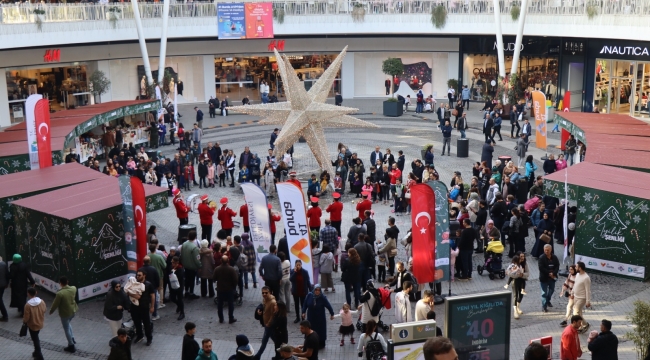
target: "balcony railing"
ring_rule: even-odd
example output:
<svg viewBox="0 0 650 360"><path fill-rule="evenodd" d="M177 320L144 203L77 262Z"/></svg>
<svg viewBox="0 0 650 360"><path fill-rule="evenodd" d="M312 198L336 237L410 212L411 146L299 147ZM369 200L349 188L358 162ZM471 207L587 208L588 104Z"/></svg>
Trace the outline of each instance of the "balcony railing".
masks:
<svg viewBox="0 0 650 360"><path fill-rule="evenodd" d="M472 0L424 1L397 1L393 0L363 1L333 0L309 1L274 1L274 8L283 9L285 16L315 16L345 14L351 13L355 7L363 7L366 16L377 14L429 14L435 6L444 6L450 15L461 14L487 15L494 13L493 1ZM17 24L35 22L65 22L132 19L134 14L130 3L95 4L91 3L78 4L43 4L17 3L0 5L0 24ZM530 0L528 10L530 14L555 16L600 15L635 16L650 14L650 0ZM174 2L170 7L169 16L182 18L189 17L217 17L217 4L206 2L190 2L186 3ZM161 18L163 3L139 3L141 18ZM520 6L520 1L500 1L500 13L508 14L513 6ZM43 10L44 14L35 14L36 9Z"/></svg>

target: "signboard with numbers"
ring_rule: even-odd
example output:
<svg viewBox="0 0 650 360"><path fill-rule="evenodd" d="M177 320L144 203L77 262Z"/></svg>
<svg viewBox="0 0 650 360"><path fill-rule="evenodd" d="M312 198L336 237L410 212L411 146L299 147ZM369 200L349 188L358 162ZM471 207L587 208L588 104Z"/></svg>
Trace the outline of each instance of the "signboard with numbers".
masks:
<svg viewBox="0 0 650 360"><path fill-rule="evenodd" d="M453 343L460 360L504 360L509 359L510 338L511 304L512 293L508 291L501 291L471 295L448 297L445 303L445 322L444 333Z"/></svg>

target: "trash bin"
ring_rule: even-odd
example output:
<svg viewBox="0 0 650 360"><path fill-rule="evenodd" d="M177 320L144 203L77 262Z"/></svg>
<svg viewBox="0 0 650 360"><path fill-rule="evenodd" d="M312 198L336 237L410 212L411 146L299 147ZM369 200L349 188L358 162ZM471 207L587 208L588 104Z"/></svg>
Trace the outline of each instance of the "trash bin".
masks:
<svg viewBox="0 0 650 360"><path fill-rule="evenodd" d="M555 108L552 106L547 106L546 109L546 113L547 117L546 121L547 123L555 121L554 120L555 112Z"/></svg>
<svg viewBox="0 0 650 360"><path fill-rule="evenodd" d="M177 240L179 244L182 244L182 238L187 238L190 231L196 231L198 227L194 224L186 224L184 225L180 225L178 229L178 236Z"/></svg>
<svg viewBox="0 0 650 360"><path fill-rule="evenodd" d="M151 159L154 157L157 157L157 153L159 152L155 151L145 151L145 152L150 160Z"/></svg>
<svg viewBox="0 0 650 360"><path fill-rule="evenodd" d="M498 160L502 161L500 162L505 165L506 164L513 159L509 156L507 156L503 155L505 156L500 156L499 155Z"/></svg>
<svg viewBox="0 0 650 360"><path fill-rule="evenodd" d="M466 139L458 138L457 141L457 157L462 158L467 158L469 155L469 139L465 138Z"/></svg>

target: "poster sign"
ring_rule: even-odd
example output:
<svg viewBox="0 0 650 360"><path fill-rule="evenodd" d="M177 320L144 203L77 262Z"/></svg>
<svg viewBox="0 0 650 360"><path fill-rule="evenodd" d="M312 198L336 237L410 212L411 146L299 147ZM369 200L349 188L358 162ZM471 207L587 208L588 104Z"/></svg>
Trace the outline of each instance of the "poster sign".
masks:
<svg viewBox="0 0 650 360"><path fill-rule="evenodd" d="M257 254L257 262L260 263L262 257L269 253L269 248L271 244L270 219L266 195L262 189L257 185L253 183L243 183L241 186L244 192L245 200L247 205L250 230L250 235Z"/></svg>
<svg viewBox="0 0 650 360"><path fill-rule="evenodd" d="M273 14L272 3L267 2L265 3L246 3L245 15L246 33L246 38L250 39L273 38L274 35L273 30Z"/></svg>
<svg viewBox="0 0 650 360"><path fill-rule="evenodd" d="M511 306L512 293L508 291L494 292L461 296L447 297L445 304L445 335L451 339L458 354L458 358L463 360L476 359L505 360L510 358L510 338Z"/></svg>
<svg viewBox="0 0 650 360"><path fill-rule="evenodd" d="M536 135L535 139L536 143L536 147L542 149L546 149L547 146L546 141L546 135L547 131L546 126L546 98L543 92L535 90L532 94L533 105L535 117L535 123Z"/></svg>
<svg viewBox="0 0 650 360"><path fill-rule="evenodd" d="M136 239L134 235L133 206L131 187L130 176L126 175L121 175L118 179L122 201L122 217L124 233L124 237L126 245L126 255L129 273L136 273L137 269L137 248Z"/></svg>
<svg viewBox="0 0 650 360"><path fill-rule="evenodd" d="M449 204L447 198L447 187L442 181L434 181L426 183L433 188L435 196L435 226L436 236L435 259L435 281L449 281L450 271L450 245L449 222Z"/></svg>
<svg viewBox="0 0 650 360"><path fill-rule="evenodd" d="M218 39L246 39L246 27L245 8L244 3L218 3L217 7L218 27Z"/></svg>
<svg viewBox="0 0 650 360"><path fill-rule="evenodd" d="M292 183L286 182L276 184L281 211L290 254L289 254L291 263L294 264L296 260L302 260L302 268L306 270L311 278L313 277L313 269L312 262L310 233L307 221L306 214L304 196L301 189Z"/></svg>
<svg viewBox="0 0 650 360"><path fill-rule="evenodd" d="M43 99L42 95L38 94L33 94L28 97L25 103L25 108L26 126L27 134L28 152L30 160L30 165L32 170L39 169L38 152L38 147L36 127L35 110L36 105L38 101Z"/></svg>

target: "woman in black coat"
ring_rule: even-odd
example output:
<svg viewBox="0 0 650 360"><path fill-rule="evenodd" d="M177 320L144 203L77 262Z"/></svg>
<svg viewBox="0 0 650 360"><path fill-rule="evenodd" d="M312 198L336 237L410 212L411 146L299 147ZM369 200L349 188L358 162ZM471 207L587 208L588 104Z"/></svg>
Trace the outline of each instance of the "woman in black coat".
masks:
<svg viewBox="0 0 650 360"><path fill-rule="evenodd" d="M274 343L274 349L277 349L283 344L287 344L288 340L287 317L287 309L286 305L282 302L276 302L276 304L274 307L274 313L273 318L270 325L271 334L271 338ZM272 360L278 360L282 359L278 351L276 350L276 355Z"/></svg>
<svg viewBox="0 0 650 360"><path fill-rule="evenodd" d="M113 280L111 283L111 288L107 294L105 300L103 315L108 320L113 336L117 336L117 330L121 328L124 310L129 310L131 304L129 298L123 290L119 281Z"/></svg>
<svg viewBox="0 0 650 360"><path fill-rule="evenodd" d="M358 306L360 301L361 275L360 276L361 270L360 266L361 260L359 254L353 247L347 249L348 257L343 260L341 264L342 280L344 282L345 290L346 302L351 305L351 292L354 291L355 301L355 310Z"/></svg>
<svg viewBox="0 0 650 360"><path fill-rule="evenodd" d="M23 262L20 254L14 254L12 263L9 268L10 285L12 290L10 303L10 307L17 308L22 317L27 299L27 290L28 286L34 286L35 282L31 274L30 268L29 264Z"/></svg>
<svg viewBox="0 0 650 360"><path fill-rule="evenodd" d="M540 237L543 234L548 235L551 240L550 244L552 245L554 230L555 232L555 226L552 220L550 220L548 212L544 212L543 217L539 222L537 226L537 235L535 243L531 252L531 256L538 258L543 254L543 248L546 243L541 240Z"/></svg>

